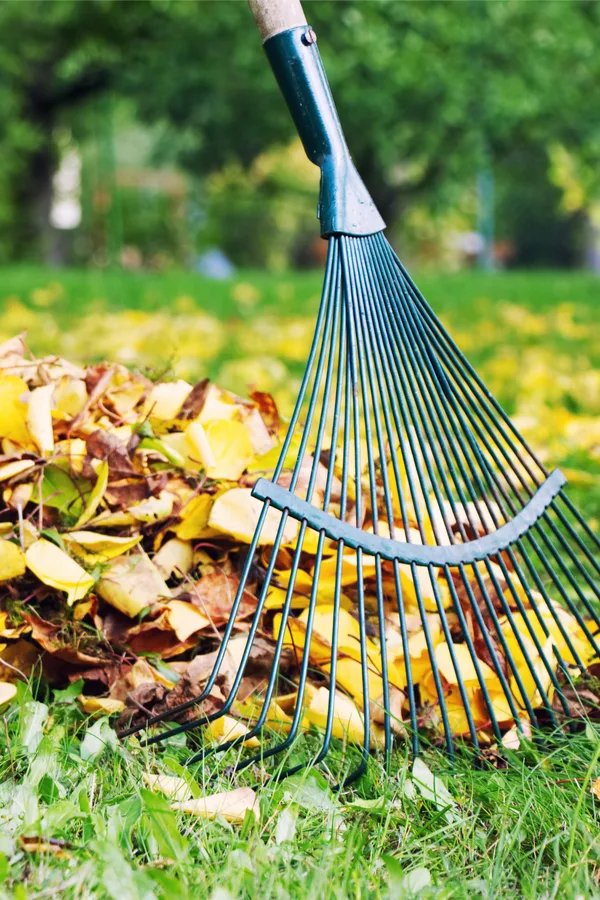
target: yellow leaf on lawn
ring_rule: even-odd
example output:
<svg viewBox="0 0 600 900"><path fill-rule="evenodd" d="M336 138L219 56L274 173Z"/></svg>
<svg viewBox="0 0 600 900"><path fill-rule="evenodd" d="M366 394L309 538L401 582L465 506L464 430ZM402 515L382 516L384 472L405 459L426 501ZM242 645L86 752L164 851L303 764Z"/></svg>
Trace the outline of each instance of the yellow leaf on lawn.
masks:
<svg viewBox="0 0 600 900"><path fill-rule="evenodd" d="M206 725L203 731L208 740L216 741L221 744L243 737L250 731L245 724L232 716L224 715ZM255 748L260 747L260 742L255 735L244 742L244 746Z"/></svg>
<svg viewBox="0 0 600 900"><path fill-rule="evenodd" d="M25 556L27 567L43 583L60 590L66 591L68 606L83 598L94 584L94 579L79 564L53 543L43 538L34 542L26 551Z"/></svg>
<svg viewBox="0 0 600 900"><path fill-rule="evenodd" d="M205 616L190 602L178 600L171 600L167 607L167 613L169 624L175 633L179 641L183 642L194 633L210 625L210 620Z"/></svg>
<svg viewBox="0 0 600 900"><path fill-rule="evenodd" d="M170 596L170 591L156 568L144 552L124 557L120 557L112 561L97 583L97 593L109 604L131 618L135 617L145 608L161 600Z"/></svg>
<svg viewBox="0 0 600 900"><path fill-rule="evenodd" d="M26 569L25 556L18 545L7 540L0 540L0 582L6 581L20 576L24 574Z"/></svg>
<svg viewBox="0 0 600 900"><path fill-rule="evenodd" d="M600 800L600 777L591 784L590 789L592 793L596 798Z"/></svg>
<svg viewBox="0 0 600 900"><path fill-rule="evenodd" d="M174 382L167 382L155 385L152 389L146 402L146 407L149 411L150 420L170 421L175 419L185 400L192 389L192 385L182 380Z"/></svg>
<svg viewBox="0 0 600 900"><path fill-rule="evenodd" d="M27 426L28 405L20 398L29 394L27 383L17 376L3 375L0 379L0 439L6 438L22 446L29 446L33 443Z"/></svg>
<svg viewBox="0 0 600 900"><path fill-rule="evenodd" d="M117 537L90 531L81 530L62 535L63 542L71 549L73 553L92 565L96 563L105 562L123 554L138 544L141 539L141 535L130 537Z"/></svg>
<svg viewBox="0 0 600 900"><path fill-rule="evenodd" d="M112 715L120 712L125 708L125 704L121 701L107 697L100 697L79 695L78 699L83 711L89 714L95 714Z"/></svg>
<svg viewBox="0 0 600 900"><path fill-rule="evenodd" d="M237 481L247 467L254 455L248 431L243 423L231 420L217 420L209 423L204 426L198 422L192 422L186 431L187 449L188 455L194 460L199 460L208 478Z"/></svg>
<svg viewBox="0 0 600 900"><path fill-rule="evenodd" d="M82 513L77 522L78 528L88 523L94 515L104 495L108 483L109 471L109 465L107 461L103 459L99 464L96 470L96 482L87 500L86 505Z"/></svg>
<svg viewBox="0 0 600 900"><path fill-rule="evenodd" d="M14 684L6 682L0 682L0 706L1 706L11 701L15 696L17 692L17 688Z"/></svg>
<svg viewBox="0 0 600 900"><path fill-rule="evenodd" d="M35 465L34 461L25 459L20 459L0 465L0 482L5 481L34 467Z"/></svg>
<svg viewBox="0 0 600 900"><path fill-rule="evenodd" d="M247 543L251 542L263 509L263 503L250 495L252 490L244 488L233 488L216 498L210 512L208 523L211 527L240 541ZM271 508L267 513L258 541L258 545L269 545L274 543L282 516L280 512ZM283 532L283 543L293 542L298 530L298 523L288 516Z"/></svg>
<svg viewBox="0 0 600 900"><path fill-rule="evenodd" d="M190 540L213 536L219 533L208 526L209 515L215 498L208 494L199 494L186 503L180 514L180 522L171 529L180 540Z"/></svg>
<svg viewBox="0 0 600 900"><path fill-rule="evenodd" d="M143 779L146 784L151 790L160 792L173 801L185 801L192 798L192 792L187 782L181 777L164 774L143 773Z"/></svg>
<svg viewBox="0 0 600 900"><path fill-rule="evenodd" d="M199 816L204 818L211 819L221 816L231 823L243 823L247 811L252 812L258 821L260 814L260 809L258 799L254 790L248 787L241 787L228 792L224 792L172 804L172 809Z"/></svg>
<svg viewBox="0 0 600 900"><path fill-rule="evenodd" d="M54 451L54 442L52 420L52 415L54 384L48 384L30 391L28 398L27 424L29 432L42 456L48 456Z"/></svg>
<svg viewBox="0 0 600 900"><path fill-rule="evenodd" d="M167 580L173 575L181 578L189 573L193 564L193 549L191 541L187 541L177 538L173 538L165 543L153 557L153 562L163 578Z"/></svg>

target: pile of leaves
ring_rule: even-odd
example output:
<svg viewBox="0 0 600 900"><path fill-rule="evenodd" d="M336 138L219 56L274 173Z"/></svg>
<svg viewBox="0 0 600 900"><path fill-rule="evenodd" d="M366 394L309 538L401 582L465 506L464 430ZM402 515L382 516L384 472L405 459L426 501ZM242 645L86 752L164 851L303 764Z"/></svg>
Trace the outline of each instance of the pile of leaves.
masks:
<svg viewBox="0 0 600 900"><path fill-rule="evenodd" d="M158 383L119 364L103 363L83 368L57 357L33 359L20 335L0 346L0 682L0 702L12 699L15 681L40 672L54 685L81 684L80 704L87 713L119 714L121 724L142 723L149 713L163 713L200 694L210 675L240 581L239 575L263 505L250 495L254 482L274 469L285 429L272 396L255 391L247 401L204 380L192 385L182 380ZM293 557L294 529L277 557L276 571L232 714L215 720L204 734L216 742L245 736L260 707L260 697L270 674ZM347 550L342 571L342 607L339 612L334 735L362 742L364 709L359 626L356 611L357 554ZM329 707L333 601L337 562L334 548L322 562L302 728L324 728ZM243 652L281 514L270 512L255 562L242 597L222 670L201 712L217 713L225 704ZM304 645L314 555L307 544L298 573L280 672L287 687L270 706L268 724L288 728L296 700L294 685ZM431 660L421 620L416 612L411 569L401 568L412 669L420 698L421 724L435 731L440 724ZM386 638L392 711L398 732L407 714L403 653L393 577L383 575L386 588ZM431 587L423 590L436 666L445 689L451 729L465 734L468 724ZM374 741L381 736L383 687L377 611L369 586L374 576L374 563L366 559L364 569L367 585L369 684ZM485 735L490 723L466 644L458 639L453 648L463 673L477 728ZM482 658L481 665L498 720L508 729L515 723L494 671ZM537 687L507 625L507 635L535 704ZM589 650L576 620L562 608L560 613L583 657ZM561 653L569 654L551 616L547 622ZM448 587L441 579L436 586L448 608ZM199 715L193 706L182 719ZM256 736L246 742L258 747Z"/></svg>

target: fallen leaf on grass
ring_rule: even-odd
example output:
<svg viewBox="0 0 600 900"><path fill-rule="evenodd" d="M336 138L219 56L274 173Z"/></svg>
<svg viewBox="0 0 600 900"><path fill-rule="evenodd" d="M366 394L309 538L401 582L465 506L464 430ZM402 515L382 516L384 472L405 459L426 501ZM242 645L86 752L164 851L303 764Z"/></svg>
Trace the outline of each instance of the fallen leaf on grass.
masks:
<svg viewBox="0 0 600 900"><path fill-rule="evenodd" d="M592 793L596 798L600 800L600 777L591 784L590 789Z"/></svg>
<svg viewBox="0 0 600 900"><path fill-rule="evenodd" d="M124 702L115 699L81 695L77 698L83 711L89 714L96 714L111 715L122 712L125 706Z"/></svg>
<svg viewBox="0 0 600 900"><path fill-rule="evenodd" d="M147 786L153 791L157 791L163 794L169 799L173 801L184 802L192 799L192 793L190 788L186 781L181 777L169 775L161 773L157 774L147 773L143 773L143 779Z"/></svg>
<svg viewBox="0 0 600 900"><path fill-rule="evenodd" d="M16 686L12 683L0 681L0 707L12 700L16 694L17 690Z"/></svg>
<svg viewBox="0 0 600 900"><path fill-rule="evenodd" d="M247 787L242 787L227 792L223 792L199 798L173 803L172 809L209 819L213 819L220 816L233 823L242 823L248 810L259 820L260 816L260 809L258 799L255 791Z"/></svg>
<svg viewBox="0 0 600 900"><path fill-rule="evenodd" d="M27 853L34 854L50 854L56 858L64 860L72 858L67 849L72 846L67 842L62 840L42 837L20 835L18 841L20 849Z"/></svg>

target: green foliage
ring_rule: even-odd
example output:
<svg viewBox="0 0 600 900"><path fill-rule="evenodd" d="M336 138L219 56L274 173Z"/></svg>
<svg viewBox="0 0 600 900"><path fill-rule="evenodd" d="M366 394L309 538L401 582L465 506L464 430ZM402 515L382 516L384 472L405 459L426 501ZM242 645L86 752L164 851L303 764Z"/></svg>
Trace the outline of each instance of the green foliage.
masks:
<svg viewBox="0 0 600 900"><path fill-rule="evenodd" d="M287 146L294 130L264 57L245 3L217 0L208 6L203 0L80 3L76 0L6 0L0 7L0 259L52 253L52 235L47 226L52 173L56 164L56 126L67 124L81 139L91 126L83 112L92 100L108 91L131 99L138 116L163 132L156 151L159 159L182 166L197 179L220 173L208 186L211 235L246 264L250 256L275 266L290 257L289 246L304 239L310 220L307 186L278 184L276 174L256 170L274 146ZM533 154L546 169L546 150L559 144L575 155L585 171L588 191L598 190L600 129L596 106L596 87L600 73L600 5L589 0L537 3L526 0L436 0L426 3L380 0L306 1L306 11L321 38L322 53L354 158L385 217L393 224L416 197L442 208L454 202L484 163L511 184L513 149ZM169 248L175 236L157 222L162 212L153 205L141 230L154 228L156 242ZM126 202L124 212L132 234L136 212ZM274 228L282 247L273 251L267 236Z"/></svg>
<svg viewBox="0 0 600 900"><path fill-rule="evenodd" d="M555 735L541 750L532 745L511 753L507 769L475 768L469 756L460 754L452 768L444 757L431 750L415 771L400 744L394 754L393 775L385 776L377 758L354 788L337 795L322 774L311 768L283 782L268 782L259 788L261 819L234 826L221 818L210 821L173 811L167 799L144 788L144 772L167 772L180 765L164 754L175 754L183 762L190 748L142 749L135 739L124 746L108 740L101 758L88 758L81 752L91 730L108 734L106 719L91 724L75 706L56 703L46 707L21 689L18 700L3 711L0 732L0 872L2 897L59 896L65 900L160 900L173 897L248 900L258 897L306 900L395 900L399 898L461 898L522 897L531 900L553 896L569 899L597 896L599 806L589 787L598 776L598 734L592 725L577 736ZM185 770L198 795L232 788L231 782L206 766ZM41 739L31 742L33 719Z"/></svg>

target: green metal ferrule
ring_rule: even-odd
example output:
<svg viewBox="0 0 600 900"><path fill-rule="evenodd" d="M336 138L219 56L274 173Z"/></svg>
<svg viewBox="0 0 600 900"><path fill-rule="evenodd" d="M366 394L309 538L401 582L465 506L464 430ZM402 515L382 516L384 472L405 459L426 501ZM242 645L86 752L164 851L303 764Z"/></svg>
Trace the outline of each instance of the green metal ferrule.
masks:
<svg viewBox="0 0 600 900"><path fill-rule="evenodd" d="M312 29L305 25L276 34L267 40L264 46L276 78L286 101L308 157L321 171L321 179L318 212L323 238L333 234L368 235L382 231L386 227L351 159Z"/></svg>

